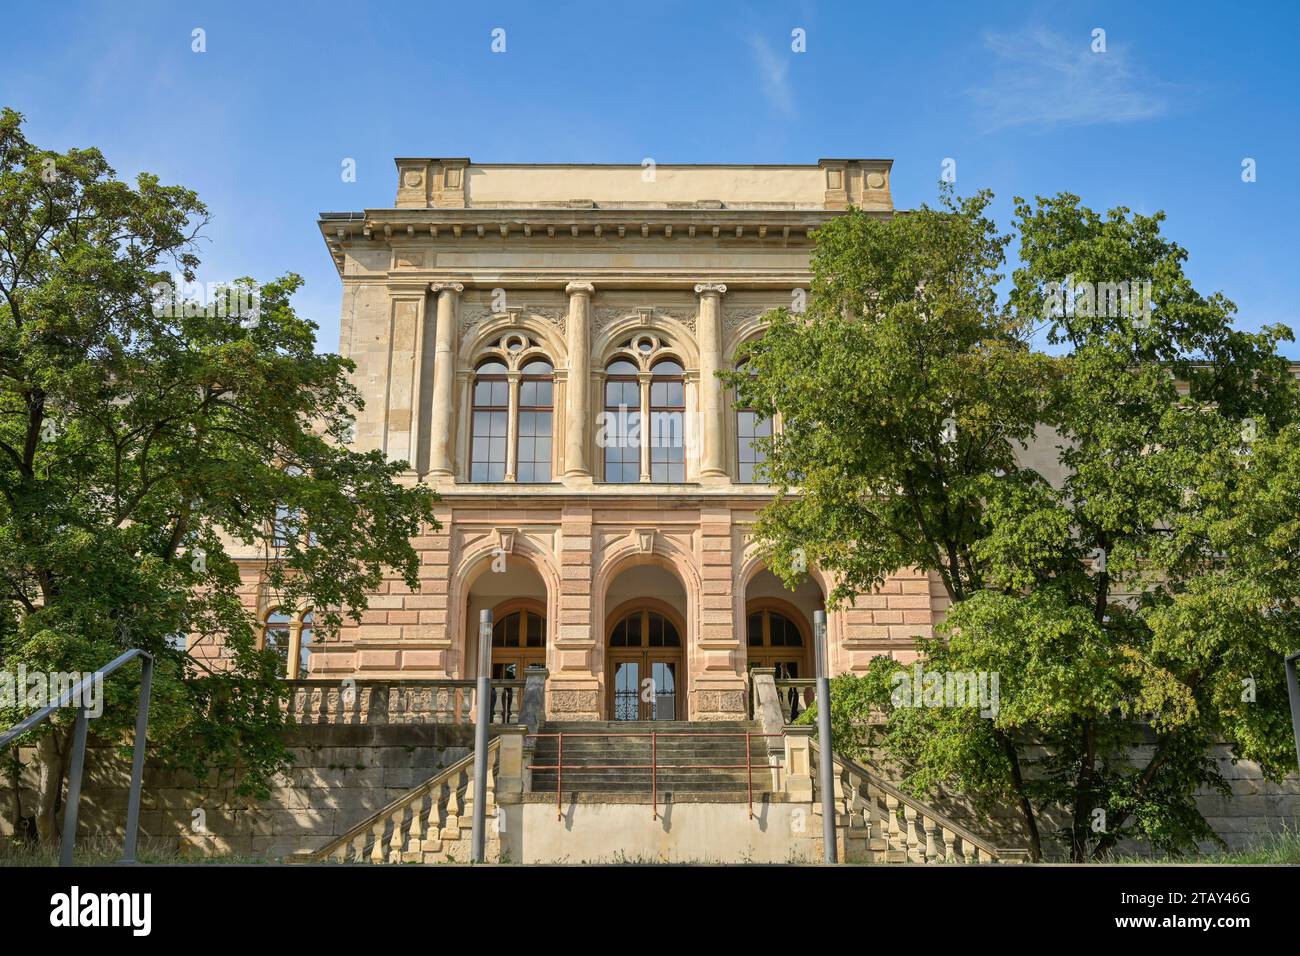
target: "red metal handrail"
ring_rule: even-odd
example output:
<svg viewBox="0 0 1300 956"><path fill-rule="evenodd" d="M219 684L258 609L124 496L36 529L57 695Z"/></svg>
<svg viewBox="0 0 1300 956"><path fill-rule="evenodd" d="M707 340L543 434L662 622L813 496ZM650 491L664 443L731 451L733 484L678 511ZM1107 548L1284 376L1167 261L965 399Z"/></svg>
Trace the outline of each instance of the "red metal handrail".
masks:
<svg viewBox="0 0 1300 956"><path fill-rule="evenodd" d="M586 732L570 733L562 732L529 734L533 739L552 738L557 740L557 763L553 765L529 764L528 770L556 770L557 821L563 817L562 790L564 767L564 738L649 738L651 743L651 762L647 764L621 764L611 765L587 764L568 768L575 770L651 770L652 819L657 820L657 773L658 769L673 770L718 770L745 769L747 773L748 818L753 820L753 769L779 769L781 764L769 761L763 764L754 764L752 757L752 738L768 738L784 736L778 733L728 732L653 731L644 733L592 733ZM745 737L746 762L742 764L659 764L657 760L657 742L659 737Z"/></svg>

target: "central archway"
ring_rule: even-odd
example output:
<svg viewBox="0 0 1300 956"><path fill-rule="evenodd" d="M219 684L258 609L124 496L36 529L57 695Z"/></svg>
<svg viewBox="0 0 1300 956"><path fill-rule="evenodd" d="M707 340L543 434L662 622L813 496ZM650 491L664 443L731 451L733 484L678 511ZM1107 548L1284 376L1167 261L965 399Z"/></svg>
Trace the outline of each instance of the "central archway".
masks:
<svg viewBox="0 0 1300 956"><path fill-rule="evenodd" d="M608 720L686 720L688 712L687 650L690 644L688 595L680 579L657 558L626 565L614 575L605 594L602 650L603 708Z"/></svg>
<svg viewBox="0 0 1300 956"><path fill-rule="evenodd" d="M608 712L612 720L682 720L684 677L683 638L684 622L667 602L650 598L641 598L622 603L611 615L607 635Z"/></svg>

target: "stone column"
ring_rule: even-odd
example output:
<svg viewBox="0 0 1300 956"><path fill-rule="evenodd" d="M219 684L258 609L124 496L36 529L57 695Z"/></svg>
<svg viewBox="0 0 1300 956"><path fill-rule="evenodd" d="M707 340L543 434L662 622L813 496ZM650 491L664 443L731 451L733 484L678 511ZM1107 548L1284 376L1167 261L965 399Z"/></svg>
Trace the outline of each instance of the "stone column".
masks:
<svg viewBox="0 0 1300 956"><path fill-rule="evenodd" d="M517 480L517 466L519 402L521 379L521 373L516 371L507 373L508 391L507 454L506 468L504 480L508 482L513 482Z"/></svg>
<svg viewBox="0 0 1300 956"><path fill-rule="evenodd" d="M590 309L594 286L589 282L575 281L569 283L565 290L569 297L569 310L567 320L568 372L566 380L565 477L591 478L591 470L587 455L587 435L591 417L590 404Z"/></svg>
<svg viewBox="0 0 1300 956"><path fill-rule="evenodd" d="M454 470L451 438L454 403L454 391L457 308L459 297L465 288L462 283L449 281L433 282L430 289L437 294L437 308L435 338L434 371L430 436L430 473L436 478L448 480L454 478Z"/></svg>
<svg viewBox="0 0 1300 956"><path fill-rule="evenodd" d="M722 360L721 311L721 297L726 293L726 285L718 283L703 283L695 286L694 291L700 298L697 328L697 336L700 358L699 402L700 406L700 477L705 478L721 478L727 475L723 453L725 429L722 413L722 383L715 374L721 367Z"/></svg>
<svg viewBox="0 0 1300 956"><path fill-rule="evenodd" d="M652 373L641 371L638 375L639 391L639 458L640 462L639 481L648 483L652 478L651 468L651 423L650 396Z"/></svg>

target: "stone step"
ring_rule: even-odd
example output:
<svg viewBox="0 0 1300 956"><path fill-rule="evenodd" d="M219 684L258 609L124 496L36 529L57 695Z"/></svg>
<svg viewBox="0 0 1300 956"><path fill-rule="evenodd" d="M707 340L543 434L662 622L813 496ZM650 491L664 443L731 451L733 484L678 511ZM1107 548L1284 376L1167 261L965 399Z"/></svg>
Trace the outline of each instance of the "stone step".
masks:
<svg viewBox="0 0 1300 956"><path fill-rule="evenodd" d="M561 790L566 793L604 793L649 794L652 790L650 778L625 778L607 775L589 778L574 778L566 773ZM697 775L682 777L660 777L657 783L657 790L664 791L696 790L728 794L739 797L745 795L750 789L743 778L705 778ZM556 789L556 778L551 774L533 780L529 791L535 793L554 793ZM772 789L770 777L764 779L756 776L752 786L754 793L767 792Z"/></svg>
<svg viewBox="0 0 1300 956"><path fill-rule="evenodd" d="M544 721L540 727L550 730L576 731L587 730L613 732L640 733L683 731L706 733L713 731L734 732L748 730L756 732L761 729L759 721L729 721L704 722L696 721Z"/></svg>
<svg viewBox="0 0 1300 956"><path fill-rule="evenodd" d="M649 795L653 778L649 765L652 755L656 764L655 783L660 794L693 792L744 800L752 785L755 795L771 792L771 773L766 765L772 760L769 738L758 736L761 727L754 721L697 722L679 721L637 722L597 721L549 722L540 728L541 735L563 733L564 794L596 793L600 794ZM529 764L545 765L558 763L560 744L556 736L533 737ZM556 770L532 770L530 790L535 793L555 792L558 777ZM747 749L746 733L757 735L748 738L748 754L753 776L745 769ZM718 764L731 765L732 769L705 769ZM589 769L587 765L601 765L605 769Z"/></svg>

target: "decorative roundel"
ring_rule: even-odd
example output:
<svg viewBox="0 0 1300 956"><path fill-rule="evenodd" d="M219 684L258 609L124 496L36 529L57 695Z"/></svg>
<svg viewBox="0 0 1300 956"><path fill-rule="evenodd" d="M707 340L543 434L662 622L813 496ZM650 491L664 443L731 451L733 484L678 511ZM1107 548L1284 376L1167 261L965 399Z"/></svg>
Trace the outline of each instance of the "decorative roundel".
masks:
<svg viewBox="0 0 1300 956"><path fill-rule="evenodd" d="M869 188L874 189L880 189L884 187L885 183L885 179L884 175L878 172L872 172L867 175L866 181Z"/></svg>
<svg viewBox="0 0 1300 956"><path fill-rule="evenodd" d="M422 174L416 170L409 170L405 173L404 180L406 187L411 188L418 187L422 181Z"/></svg>
<svg viewBox="0 0 1300 956"><path fill-rule="evenodd" d="M656 336L648 334L640 334L622 343L620 348L638 353L643 356L647 356L658 350L661 346L661 342Z"/></svg>
<svg viewBox="0 0 1300 956"><path fill-rule="evenodd" d="M505 336L501 339L500 346L505 352L515 353L519 352L527 348L531 344L528 338L520 334L514 333Z"/></svg>

